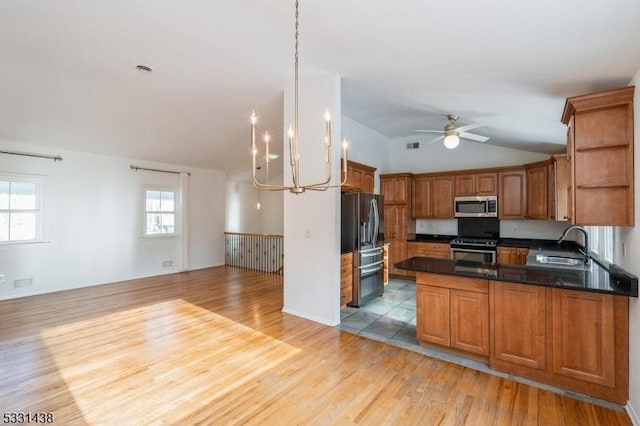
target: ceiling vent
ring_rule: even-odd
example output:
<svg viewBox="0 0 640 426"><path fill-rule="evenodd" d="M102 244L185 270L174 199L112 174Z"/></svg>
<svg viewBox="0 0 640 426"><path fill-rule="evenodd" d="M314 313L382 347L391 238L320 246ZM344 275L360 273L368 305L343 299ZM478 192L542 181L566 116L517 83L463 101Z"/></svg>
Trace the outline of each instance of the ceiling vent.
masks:
<svg viewBox="0 0 640 426"><path fill-rule="evenodd" d="M407 143L406 145L406 149L410 150L413 149L419 149L420 145L420 143L418 142L413 142L411 143Z"/></svg>

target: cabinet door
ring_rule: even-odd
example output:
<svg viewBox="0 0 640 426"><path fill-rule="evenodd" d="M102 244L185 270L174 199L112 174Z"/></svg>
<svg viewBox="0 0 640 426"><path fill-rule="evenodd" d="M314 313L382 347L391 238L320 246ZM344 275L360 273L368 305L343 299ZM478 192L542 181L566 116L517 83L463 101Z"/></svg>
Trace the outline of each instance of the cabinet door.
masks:
<svg viewBox="0 0 640 426"><path fill-rule="evenodd" d="M395 179L387 177L380 177L380 191L384 198L384 204L396 203L395 188Z"/></svg>
<svg viewBox="0 0 640 426"><path fill-rule="evenodd" d="M553 373L581 380L611 387L615 387L615 345L614 310L614 296L610 295L587 292L557 289L552 290L552 304L553 312L552 316L553 328L552 342L553 354Z"/></svg>
<svg viewBox="0 0 640 426"><path fill-rule="evenodd" d="M451 347L470 352L482 355L489 355L489 303L487 294L460 290L451 289L450 292L450 333Z"/></svg>
<svg viewBox="0 0 640 426"><path fill-rule="evenodd" d="M526 176L524 170L515 170L502 172L498 174L499 194L498 198L499 206L498 216L502 219L526 219Z"/></svg>
<svg viewBox="0 0 640 426"><path fill-rule="evenodd" d="M554 160L554 170L555 180L554 184L555 194L555 219L558 221L566 221L570 220L569 215L569 202L570 204L569 195L570 188L569 171L569 164L566 156L557 156Z"/></svg>
<svg viewBox="0 0 640 426"><path fill-rule="evenodd" d="M527 219L533 219L548 220L548 170L547 165L545 165L527 169Z"/></svg>
<svg viewBox="0 0 640 426"><path fill-rule="evenodd" d="M416 312L419 313L416 318L417 338L420 340L450 347L450 290L445 288L422 285L416 285Z"/></svg>
<svg viewBox="0 0 640 426"><path fill-rule="evenodd" d="M402 203L406 203L408 198L408 179L403 177L394 178L395 202Z"/></svg>
<svg viewBox="0 0 640 426"><path fill-rule="evenodd" d="M482 173L476 175L475 180L475 188L477 195L498 195L497 173Z"/></svg>
<svg viewBox="0 0 640 426"><path fill-rule="evenodd" d="M459 175L455 176L455 196L470 196L476 194L475 184L476 178L475 180L476 175L472 174L466 175Z"/></svg>
<svg viewBox="0 0 640 426"><path fill-rule="evenodd" d="M491 354L491 367L498 369L508 369L509 363L543 371L546 367L546 344L545 309L546 303L545 288L536 286L499 282L493 282L490 297L491 313L490 317L493 346L493 350Z"/></svg>
<svg viewBox="0 0 640 426"><path fill-rule="evenodd" d="M420 177L413 180L413 199L412 218L427 218L432 217L431 190L432 182L431 178Z"/></svg>
<svg viewBox="0 0 640 426"><path fill-rule="evenodd" d="M454 218L454 176L442 176L433 178L432 195L433 217L445 219L450 218Z"/></svg>
<svg viewBox="0 0 640 426"><path fill-rule="evenodd" d="M348 168L348 177L347 184L351 189L353 191L362 191L362 179L363 171L358 168L348 165L347 170Z"/></svg>
<svg viewBox="0 0 640 426"><path fill-rule="evenodd" d="M517 253L516 248L512 247L497 247L497 264L516 264Z"/></svg>
<svg viewBox="0 0 640 426"><path fill-rule="evenodd" d="M364 171L362 174L361 184L361 188L362 192L373 193L374 193L375 183L374 172L370 172Z"/></svg>

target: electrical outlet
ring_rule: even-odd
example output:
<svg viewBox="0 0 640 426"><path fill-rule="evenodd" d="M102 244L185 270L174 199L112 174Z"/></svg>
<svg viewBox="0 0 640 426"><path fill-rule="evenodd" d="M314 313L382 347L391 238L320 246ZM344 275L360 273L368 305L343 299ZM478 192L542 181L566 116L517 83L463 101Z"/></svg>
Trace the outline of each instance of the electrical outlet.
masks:
<svg viewBox="0 0 640 426"><path fill-rule="evenodd" d="M627 247L626 243L622 243L622 256L625 257L627 256Z"/></svg>
<svg viewBox="0 0 640 426"><path fill-rule="evenodd" d="M5 276L4 274L0 274L0 283L6 282L5 281Z"/></svg>
<svg viewBox="0 0 640 426"><path fill-rule="evenodd" d="M173 261L171 260L164 260L166 261L162 261L162 267L172 267L173 265Z"/></svg>
<svg viewBox="0 0 640 426"><path fill-rule="evenodd" d="M24 279L18 279L14 280L13 284L14 288L18 288L31 286L33 283L33 279L31 278L28 278Z"/></svg>

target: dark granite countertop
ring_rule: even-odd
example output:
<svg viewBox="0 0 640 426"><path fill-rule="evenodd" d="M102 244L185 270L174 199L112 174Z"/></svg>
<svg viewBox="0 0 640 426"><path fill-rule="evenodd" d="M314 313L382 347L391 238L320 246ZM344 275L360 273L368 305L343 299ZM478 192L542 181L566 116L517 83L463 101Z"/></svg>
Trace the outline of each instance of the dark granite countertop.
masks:
<svg viewBox="0 0 640 426"><path fill-rule="evenodd" d="M486 264L477 262L419 257L414 257L395 264L397 268L407 270L448 275L453 275L476 278L486 278L492 280L568 289L605 293L633 297L638 297L638 288L637 279L630 284L625 284L621 281L610 276L609 270L593 261L590 270L577 270L532 266Z"/></svg>
<svg viewBox="0 0 640 426"><path fill-rule="evenodd" d="M407 242L427 242L444 243L448 243L454 239L458 237L454 235L430 234L416 234L415 239L408 239Z"/></svg>

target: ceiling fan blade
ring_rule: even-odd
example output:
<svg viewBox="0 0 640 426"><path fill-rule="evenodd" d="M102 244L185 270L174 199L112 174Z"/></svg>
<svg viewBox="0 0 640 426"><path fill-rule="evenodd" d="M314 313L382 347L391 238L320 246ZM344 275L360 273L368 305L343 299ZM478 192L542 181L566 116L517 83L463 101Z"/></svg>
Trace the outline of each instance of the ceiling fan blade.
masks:
<svg viewBox="0 0 640 426"><path fill-rule="evenodd" d="M444 135L443 135L441 136L440 136L436 138L426 142L426 144L431 144L443 139L444 139Z"/></svg>
<svg viewBox="0 0 640 426"><path fill-rule="evenodd" d="M456 128L456 131L461 132L461 133L470 130L480 127L486 126L486 124L477 122L479 123L473 123L463 126Z"/></svg>
<svg viewBox="0 0 640 426"><path fill-rule="evenodd" d="M459 137L468 139L480 142L485 142L490 139L487 137L471 133L461 132L459 135Z"/></svg>
<svg viewBox="0 0 640 426"><path fill-rule="evenodd" d="M441 130L429 130L417 129L419 130L415 130L415 132L428 133L445 133Z"/></svg>

